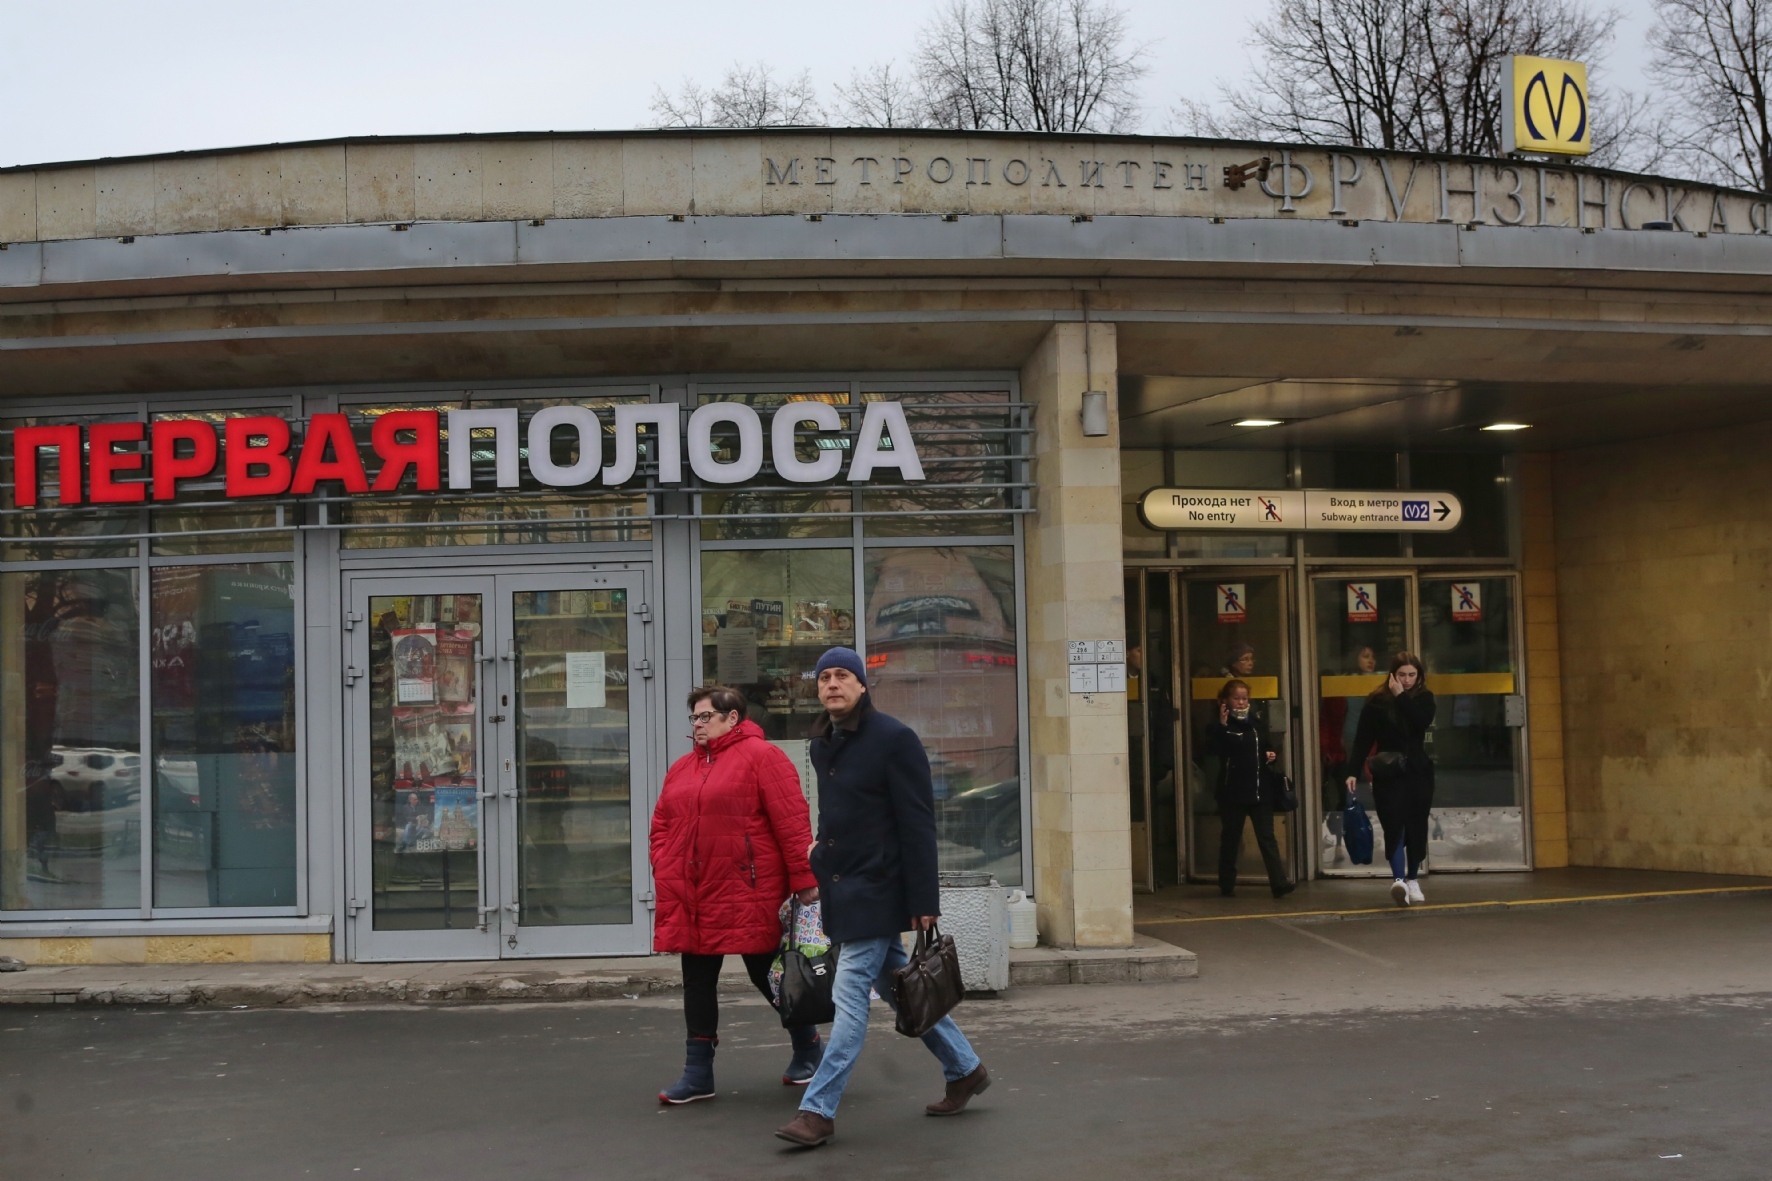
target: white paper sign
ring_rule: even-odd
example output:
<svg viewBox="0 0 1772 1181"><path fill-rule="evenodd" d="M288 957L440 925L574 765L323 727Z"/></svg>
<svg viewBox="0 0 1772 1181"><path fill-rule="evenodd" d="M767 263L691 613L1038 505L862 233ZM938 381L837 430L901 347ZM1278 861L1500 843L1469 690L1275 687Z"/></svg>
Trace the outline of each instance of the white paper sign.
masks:
<svg viewBox="0 0 1772 1181"><path fill-rule="evenodd" d="M606 704L606 654L600 651L592 652L565 652L566 708L603 708Z"/></svg>
<svg viewBox="0 0 1772 1181"><path fill-rule="evenodd" d="M1091 664L1071 664L1069 670L1070 692L1074 694L1085 693L1093 693L1098 691L1098 666Z"/></svg>
<svg viewBox="0 0 1772 1181"><path fill-rule="evenodd" d="M717 680L727 686L754 684L759 680L757 630L749 627L726 627L719 630L716 637L717 659Z"/></svg>
<svg viewBox="0 0 1772 1181"><path fill-rule="evenodd" d="M1094 663L1096 659L1096 641L1067 641L1069 662L1073 665Z"/></svg>
<svg viewBox="0 0 1772 1181"><path fill-rule="evenodd" d="M1122 662L1117 663L1106 663L1095 666L1097 675L1097 692L1110 693L1122 693L1126 691L1126 665Z"/></svg>

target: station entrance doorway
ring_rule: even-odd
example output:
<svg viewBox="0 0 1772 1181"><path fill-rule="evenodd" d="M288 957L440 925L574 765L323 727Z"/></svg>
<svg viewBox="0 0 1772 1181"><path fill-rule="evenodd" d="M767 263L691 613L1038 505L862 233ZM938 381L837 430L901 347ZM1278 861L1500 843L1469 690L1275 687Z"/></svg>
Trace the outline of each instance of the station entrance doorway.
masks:
<svg viewBox="0 0 1772 1181"><path fill-rule="evenodd" d="M1298 812L1276 817L1276 834L1291 880L1325 876L1388 876L1381 845L1370 864L1354 864L1341 834L1348 774L1356 775L1356 797L1381 835L1365 769L1352 754L1359 720L1398 651L1419 653L1438 707L1426 746L1437 768L1427 867L1435 872L1528 869L1531 839L1518 578L1512 570L1269 566L1131 569L1126 580L1134 884L1137 890L1216 880L1221 829L1215 791L1220 767L1207 742L1207 727L1216 720L1218 691L1231 676L1249 684L1254 711L1301 796ZM1238 880L1266 882L1252 833L1245 831Z"/></svg>

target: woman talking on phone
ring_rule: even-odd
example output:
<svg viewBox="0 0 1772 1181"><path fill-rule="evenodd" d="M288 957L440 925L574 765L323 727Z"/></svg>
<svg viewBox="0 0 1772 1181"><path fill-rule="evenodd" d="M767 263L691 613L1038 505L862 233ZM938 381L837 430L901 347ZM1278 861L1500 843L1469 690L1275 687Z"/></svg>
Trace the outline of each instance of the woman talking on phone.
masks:
<svg viewBox="0 0 1772 1181"><path fill-rule="evenodd" d="M1218 869L1220 895L1233 897L1237 876L1237 859L1246 820L1252 824L1274 898L1283 897L1295 888L1288 880L1274 834L1273 810L1262 794L1263 770L1278 757L1261 726L1253 717L1248 683L1232 677L1218 691L1218 720L1207 727L1209 748L1221 761L1216 794L1221 820L1221 834Z"/></svg>
<svg viewBox="0 0 1772 1181"><path fill-rule="evenodd" d="M1348 752L1347 789L1352 793L1363 768L1369 773L1378 815L1384 832L1386 855L1393 873L1392 898L1400 907L1426 901L1417 879L1419 869L1427 854L1428 824L1434 790L1434 766L1425 749L1425 737L1434 722L1436 706L1434 696L1427 688L1420 658L1404 651L1393 658L1385 684L1370 694L1360 714L1356 737Z"/></svg>

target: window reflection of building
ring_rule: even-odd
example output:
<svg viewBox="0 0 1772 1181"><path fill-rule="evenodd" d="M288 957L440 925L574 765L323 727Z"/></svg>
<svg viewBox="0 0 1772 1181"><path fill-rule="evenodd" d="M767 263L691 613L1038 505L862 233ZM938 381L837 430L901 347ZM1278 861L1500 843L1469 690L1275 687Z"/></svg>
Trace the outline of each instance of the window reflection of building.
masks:
<svg viewBox="0 0 1772 1181"><path fill-rule="evenodd" d="M140 906L141 790L136 584L132 571L89 570L6 574L0 581L0 610L5 613L0 658L5 690L0 713L0 908L11 910L75 910Z"/></svg>
<svg viewBox="0 0 1772 1181"><path fill-rule="evenodd" d="M869 550L866 566L867 654L870 686L877 706L917 730L930 757L945 868L988 868L1007 884L1019 883L1021 835L1017 645L1011 550L1006 547L908 547Z"/></svg>

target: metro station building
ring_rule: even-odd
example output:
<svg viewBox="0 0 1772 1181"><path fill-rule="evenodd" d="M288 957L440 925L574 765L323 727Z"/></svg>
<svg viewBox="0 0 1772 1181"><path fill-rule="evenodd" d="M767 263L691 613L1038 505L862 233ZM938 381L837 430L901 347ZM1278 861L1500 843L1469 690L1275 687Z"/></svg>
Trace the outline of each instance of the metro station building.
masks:
<svg viewBox="0 0 1772 1181"><path fill-rule="evenodd" d="M1421 652L1438 699L1433 873L1599 866L1772 875L1766 736L1772 721L1772 460L1772 217L1762 195L1562 164L1142 137L699 131L364 139L0 169L0 950L32 962L459 959L643 953L651 944L646 829L664 767L688 748L684 696L703 682L739 686L768 735L804 765L814 660L834 642L862 650L878 704L917 727L932 755L944 862L1028 891L1049 944L1128 946L1135 894L1212 880L1219 828L1201 729L1226 676L1248 680L1303 800L1281 831L1295 877L1382 873L1349 860L1337 822L1352 725L1393 652Z"/></svg>

